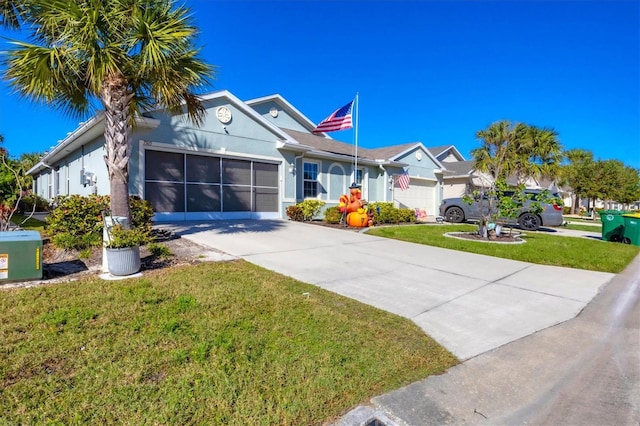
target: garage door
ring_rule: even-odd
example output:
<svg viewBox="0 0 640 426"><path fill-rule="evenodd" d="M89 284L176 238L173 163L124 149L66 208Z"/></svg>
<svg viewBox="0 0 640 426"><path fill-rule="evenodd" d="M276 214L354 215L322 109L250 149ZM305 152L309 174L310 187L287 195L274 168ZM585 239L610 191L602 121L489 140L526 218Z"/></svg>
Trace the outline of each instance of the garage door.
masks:
<svg viewBox="0 0 640 426"><path fill-rule="evenodd" d="M411 177L409 188L403 191L396 182L394 186L393 196L395 205L402 208L416 208L425 209L428 216L436 216L436 211L435 206L436 182Z"/></svg>
<svg viewBox="0 0 640 426"><path fill-rule="evenodd" d="M278 164L238 159L149 150L145 150L145 199L150 201L156 213L155 219L159 221L168 220L243 219L256 218L279 218Z"/></svg>

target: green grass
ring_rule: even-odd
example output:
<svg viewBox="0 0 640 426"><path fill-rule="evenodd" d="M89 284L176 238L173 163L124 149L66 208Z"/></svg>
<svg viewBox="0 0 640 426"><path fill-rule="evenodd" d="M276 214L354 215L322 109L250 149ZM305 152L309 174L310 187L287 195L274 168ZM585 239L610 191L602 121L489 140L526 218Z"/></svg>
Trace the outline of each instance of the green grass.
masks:
<svg viewBox="0 0 640 426"><path fill-rule="evenodd" d="M636 246L607 242L595 239L546 235L542 233L524 233L526 243L517 245L509 244L493 244L450 238L442 235L447 232L468 232L477 230L477 226L471 225L418 225L414 226L398 226L374 228L368 231L369 234L438 247L540 264L616 273L621 272L640 252L640 247Z"/></svg>
<svg viewBox="0 0 640 426"><path fill-rule="evenodd" d="M602 227L601 223L597 222L592 225L585 225L570 223L565 227L566 229L582 231L601 233Z"/></svg>
<svg viewBox="0 0 640 426"><path fill-rule="evenodd" d="M148 273L142 278L119 281L103 281L96 279L33 288L0 291L0 408L0 424L106 424L309 425L330 421L354 406L377 395L450 368L457 360L410 321L244 262L208 263Z"/></svg>
<svg viewBox="0 0 640 426"><path fill-rule="evenodd" d="M43 232L45 228L45 222L39 220L34 218L27 219L28 216L22 214L14 213L11 220L14 224L26 230L33 230ZM25 220L26 219L26 223L23 223Z"/></svg>

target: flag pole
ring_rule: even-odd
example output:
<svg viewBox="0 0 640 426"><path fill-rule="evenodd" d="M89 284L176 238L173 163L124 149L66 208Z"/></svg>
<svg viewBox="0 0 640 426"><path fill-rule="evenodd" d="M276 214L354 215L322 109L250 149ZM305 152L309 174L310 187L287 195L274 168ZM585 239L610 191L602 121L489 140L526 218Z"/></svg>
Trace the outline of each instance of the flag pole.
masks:
<svg viewBox="0 0 640 426"><path fill-rule="evenodd" d="M358 127L359 99L359 94L360 93L356 92L355 103L355 130L354 134L355 138L355 155L354 178L354 182L357 183L357 175L358 141Z"/></svg>

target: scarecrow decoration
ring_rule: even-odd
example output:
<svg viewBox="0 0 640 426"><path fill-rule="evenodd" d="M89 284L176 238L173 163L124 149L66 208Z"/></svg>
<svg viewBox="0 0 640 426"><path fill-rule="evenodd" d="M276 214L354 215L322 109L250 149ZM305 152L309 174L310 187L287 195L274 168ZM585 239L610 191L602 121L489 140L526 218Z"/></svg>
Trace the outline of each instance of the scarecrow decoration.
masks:
<svg viewBox="0 0 640 426"><path fill-rule="evenodd" d="M347 197L346 193L340 197L339 204L339 211L344 215L346 215L346 222L349 226L356 227L360 227L373 226L373 212L366 207L367 201L362 199L362 192L358 184L354 183L350 187L350 193Z"/></svg>

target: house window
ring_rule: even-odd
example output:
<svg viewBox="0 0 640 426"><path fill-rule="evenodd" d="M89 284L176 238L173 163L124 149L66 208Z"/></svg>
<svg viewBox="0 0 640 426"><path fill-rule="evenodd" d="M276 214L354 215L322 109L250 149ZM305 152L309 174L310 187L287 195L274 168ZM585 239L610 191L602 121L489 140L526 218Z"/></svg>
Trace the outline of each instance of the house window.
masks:
<svg viewBox="0 0 640 426"><path fill-rule="evenodd" d="M55 194L56 196L60 195L61 191L60 186L60 170L56 170L55 173L55 181L54 188Z"/></svg>
<svg viewBox="0 0 640 426"><path fill-rule="evenodd" d="M366 199L368 199L368 190L366 182L367 176L366 169L364 168L358 168L355 172L355 182L359 185L362 192L362 196Z"/></svg>
<svg viewBox="0 0 640 426"><path fill-rule="evenodd" d="M363 173L363 169L358 168L356 171L355 178L355 183L359 184L357 185L362 185L364 172Z"/></svg>
<svg viewBox="0 0 640 426"><path fill-rule="evenodd" d="M303 166L303 198L317 198L318 194L318 164L305 162Z"/></svg>

